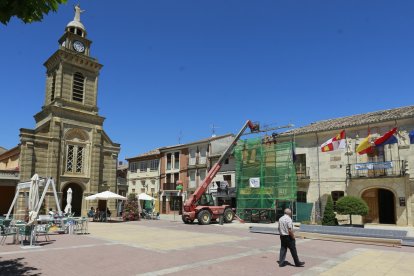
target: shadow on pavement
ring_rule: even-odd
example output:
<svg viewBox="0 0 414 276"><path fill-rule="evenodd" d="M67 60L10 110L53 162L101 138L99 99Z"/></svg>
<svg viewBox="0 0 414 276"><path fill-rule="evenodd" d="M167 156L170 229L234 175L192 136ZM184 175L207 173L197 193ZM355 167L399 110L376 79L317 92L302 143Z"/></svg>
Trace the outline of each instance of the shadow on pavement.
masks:
<svg viewBox="0 0 414 276"><path fill-rule="evenodd" d="M24 261L24 258L18 258L7 260L2 260L0 256L0 275L11 275L41 275L37 268L29 266L28 267Z"/></svg>

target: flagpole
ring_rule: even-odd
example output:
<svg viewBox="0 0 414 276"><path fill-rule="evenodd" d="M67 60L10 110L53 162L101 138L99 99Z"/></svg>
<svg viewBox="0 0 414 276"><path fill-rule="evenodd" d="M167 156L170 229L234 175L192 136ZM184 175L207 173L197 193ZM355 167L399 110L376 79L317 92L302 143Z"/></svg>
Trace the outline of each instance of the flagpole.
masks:
<svg viewBox="0 0 414 276"><path fill-rule="evenodd" d="M398 141L397 142L397 149L398 159L401 166L400 158L400 154L399 150ZM396 119L395 121L395 125L397 128L397 132L398 130L398 124ZM392 162L392 159L391 160Z"/></svg>
<svg viewBox="0 0 414 276"><path fill-rule="evenodd" d="M355 157L355 163L359 162L358 161L358 154L356 150L357 148L357 137L355 137L354 149ZM359 134L359 132L357 132L358 136L358 140L360 139Z"/></svg>
<svg viewBox="0 0 414 276"><path fill-rule="evenodd" d="M317 160L318 178L318 195L319 207L319 211L317 215L318 219L321 219L321 211L322 207L321 198L320 178L320 172L319 155L319 139L318 134L319 133L315 132L316 138L316 142Z"/></svg>
<svg viewBox="0 0 414 276"><path fill-rule="evenodd" d="M347 160L347 169L350 168L349 169L349 173L348 175L348 170L347 170L346 171L346 179L345 183L346 187L345 187L346 189L349 185L349 175L351 170L350 166L349 157L350 154L348 150L348 146L347 133L346 129L344 129L345 133L346 150Z"/></svg>

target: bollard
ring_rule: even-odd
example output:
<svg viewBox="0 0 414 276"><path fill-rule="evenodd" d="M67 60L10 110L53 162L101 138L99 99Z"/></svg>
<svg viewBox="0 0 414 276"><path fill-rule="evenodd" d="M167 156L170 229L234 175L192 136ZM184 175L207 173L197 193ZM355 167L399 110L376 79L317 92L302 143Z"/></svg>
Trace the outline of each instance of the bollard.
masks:
<svg viewBox="0 0 414 276"><path fill-rule="evenodd" d="M223 215L220 215L219 220L219 224L222 225L223 225Z"/></svg>

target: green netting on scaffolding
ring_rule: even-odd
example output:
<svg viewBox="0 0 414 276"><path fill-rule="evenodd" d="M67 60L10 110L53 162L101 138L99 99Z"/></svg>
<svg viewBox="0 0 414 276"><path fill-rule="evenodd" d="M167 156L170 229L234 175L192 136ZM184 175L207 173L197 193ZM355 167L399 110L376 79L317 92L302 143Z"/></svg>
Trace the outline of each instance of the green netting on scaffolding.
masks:
<svg viewBox="0 0 414 276"><path fill-rule="evenodd" d="M238 215L244 220L248 210L254 209L258 210L263 209L275 209L275 200L296 200L297 183L296 182L296 174L293 157L294 153L294 145L292 142L274 143L263 143L261 137L239 141L234 151L236 162L237 211Z"/></svg>

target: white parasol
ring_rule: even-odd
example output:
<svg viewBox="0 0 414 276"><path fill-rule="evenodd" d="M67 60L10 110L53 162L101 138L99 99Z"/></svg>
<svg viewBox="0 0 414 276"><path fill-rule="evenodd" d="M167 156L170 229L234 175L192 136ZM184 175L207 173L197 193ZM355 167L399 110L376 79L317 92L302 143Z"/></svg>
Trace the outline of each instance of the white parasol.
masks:
<svg viewBox="0 0 414 276"><path fill-rule="evenodd" d="M140 193L142 194L137 195L138 200L146 200L150 201L155 200L154 198L145 193Z"/></svg>
<svg viewBox="0 0 414 276"><path fill-rule="evenodd" d="M64 210L65 213L70 213L72 212L72 208L71 204L72 200L72 190L70 187L67 191L67 202L66 206Z"/></svg>
<svg viewBox="0 0 414 276"><path fill-rule="evenodd" d="M29 220L28 225L32 225L36 220L38 215L37 212L39 201L39 176L35 173L31 179L31 183L29 193L28 207L29 213Z"/></svg>
<svg viewBox="0 0 414 276"><path fill-rule="evenodd" d="M147 201L154 201L155 199L147 194L145 193L140 193L137 197L138 201L142 200ZM139 209L139 213L141 213L142 209L141 211L141 204L139 203L138 205ZM144 205L145 207L145 204Z"/></svg>
<svg viewBox="0 0 414 276"><path fill-rule="evenodd" d="M102 200L115 199L126 200L127 198L123 196L117 194L109 191L105 191L97 194L86 197L85 196L85 200Z"/></svg>
<svg viewBox="0 0 414 276"><path fill-rule="evenodd" d="M86 197L85 196L85 200L103 200L108 201L106 200L113 199L126 200L127 198L123 196L117 194L109 191L105 191L97 194ZM106 212L105 213L106 215Z"/></svg>

